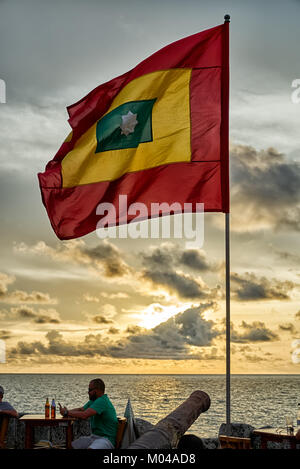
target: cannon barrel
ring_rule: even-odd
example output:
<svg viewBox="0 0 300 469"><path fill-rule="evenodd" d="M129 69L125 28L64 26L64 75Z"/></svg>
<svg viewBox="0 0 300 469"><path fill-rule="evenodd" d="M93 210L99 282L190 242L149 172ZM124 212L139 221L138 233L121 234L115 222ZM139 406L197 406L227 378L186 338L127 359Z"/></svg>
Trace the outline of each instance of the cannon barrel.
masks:
<svg viewBox="0 0 300 469"><path fill-rule="evenodd" d="M200 414L208 410L210 406L210 398L204 391L197 390L192 393L188 399L167 416L158 422L155 426L132 443L127 449L159 449L175 447L177 446L178 441L188 428L193 424Z"/></svg>

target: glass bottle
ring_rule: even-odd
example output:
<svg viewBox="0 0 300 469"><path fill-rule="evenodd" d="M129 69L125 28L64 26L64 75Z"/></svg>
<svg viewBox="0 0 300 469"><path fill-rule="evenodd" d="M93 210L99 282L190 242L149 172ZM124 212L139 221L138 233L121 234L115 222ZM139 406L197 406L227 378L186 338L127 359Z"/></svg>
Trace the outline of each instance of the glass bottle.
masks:
<svg viewBox="0 0 300 469"><path fill-rule="evenodd" d="M45 418L49 418L50 416L50 406L48 397L47 396L45 407Z"/></svg>
<svg viewBox="0 0 300 469"><path fill-rule="evenodd" d="M300 403L298 403L298 407L297 420L297 426L300 426Z"/></svg>
<svg viewBox="0 0 300 469"><path fill-rule="evenodd" d="M55 401L56 400L52 399L51 408L51 418L54 419L56 418L56 408Z"/></svg>

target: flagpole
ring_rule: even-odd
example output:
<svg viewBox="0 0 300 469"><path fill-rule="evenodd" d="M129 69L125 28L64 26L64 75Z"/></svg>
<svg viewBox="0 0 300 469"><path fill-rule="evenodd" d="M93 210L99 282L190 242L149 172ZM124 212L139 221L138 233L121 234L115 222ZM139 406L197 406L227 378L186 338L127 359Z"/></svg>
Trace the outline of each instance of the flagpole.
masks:
<svg viewBox="0 0 300 469"><path fill-rule="evenodd" d="M230 224L229 213L225 213L225 233L226 241L225 239L226 249L226 433L228 436L230 432L231 414L231 372L230 349Z"/></svg>
<svg viewBox="0 0 300 469"><path fill-rule="evenodd" d="M228 199L228 210L225 214L225 239L226 261L226 434L230 435L231 413L231 360L230 353L231 355L230 344L230 305L230 225L229 202L229 187L228 189L227 195ZM224 54L228 61L229 53L229 31L230 15L224 15L225 33L225 38L223 50ZM225 71L226 77L225 81L224 100L229 114L229 63L227 62L225 66ZM229 127L228 116L225 123L226 129L226 133L225 152L228 153L229 149ZM228 175L228 182L229 180L229 167L227 167ZM225 160L229 161L229 154Z"/></svg>

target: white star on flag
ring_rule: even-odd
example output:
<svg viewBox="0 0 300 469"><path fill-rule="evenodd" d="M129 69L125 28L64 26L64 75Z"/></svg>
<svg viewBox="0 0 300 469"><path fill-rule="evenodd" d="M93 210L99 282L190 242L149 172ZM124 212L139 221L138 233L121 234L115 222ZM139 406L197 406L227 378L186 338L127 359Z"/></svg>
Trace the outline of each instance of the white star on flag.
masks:
<svg viewBox="0 0 300 469"><path fill-rule="evenodd" d="M135 128L135 127L138 123L137 118L136 120L137 114L134 114L130 111L128 111L127 115L121 116L122 118L122 125L120 125L121 130L122 130L121 134L123 134L126 136L130 135L129 134L134 132Z"/></svg>

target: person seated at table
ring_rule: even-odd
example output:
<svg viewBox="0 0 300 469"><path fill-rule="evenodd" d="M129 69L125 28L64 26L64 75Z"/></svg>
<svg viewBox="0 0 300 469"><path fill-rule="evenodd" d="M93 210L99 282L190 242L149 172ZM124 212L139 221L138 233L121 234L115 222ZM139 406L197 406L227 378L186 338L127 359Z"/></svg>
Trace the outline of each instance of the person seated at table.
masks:
<svg viewBox="0 0 300 469"><path fill-rule="evenodd" d="M299 429L296 434L296 436L295 434L296 440L300 440L300 429Z"/></svg>
<svg viewBox="0 0 300 469"><path fill-rule="evenodd" d="M2 415L6 415L11 416L16 418L20 417L18 413L9 402L5 401L3 401L4 389L1 385L0 387L0 416Z"/></svg>
<svg viewBox="0 0 300 469"><path fill-rule="evenodd" d="M204 447L201 437L200 439L197 435L191 434L184 434L179 440L177 447L178 450L183 451L189 452L197 450L204 449Z"/></svg>
<svg viewBox="0 0 300 469"><path fill-rule="evenodd" d="M82 436L72 442L72 447L75 449L113 449L115 445L118 423L116 411L113 405L105 392L105 385L102 379L94 379L89 384L88 392L89 396L89 401L82 407L69 410L59 404L61 415L65 417L73 417L81 419L91 419L91 424L92 434L89 436Z"/></svg>

